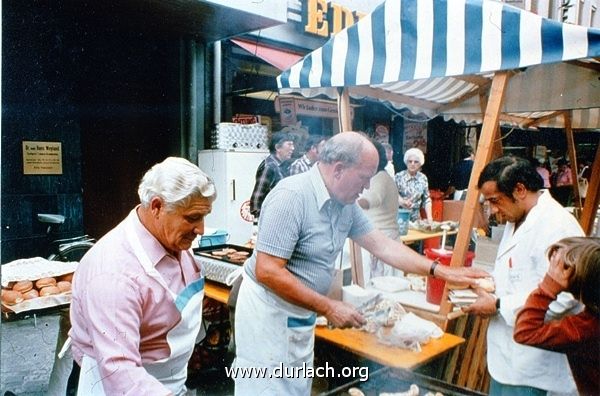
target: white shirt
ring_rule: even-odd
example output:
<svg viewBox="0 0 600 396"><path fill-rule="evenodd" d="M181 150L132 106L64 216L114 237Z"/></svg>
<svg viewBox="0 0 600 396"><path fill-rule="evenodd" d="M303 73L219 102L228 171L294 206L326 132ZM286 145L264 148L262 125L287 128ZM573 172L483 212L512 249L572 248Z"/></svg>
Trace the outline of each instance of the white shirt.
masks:
<svg viewBox="0 0 600 396"><path fill-rule="evenodd" d="M548 268L546 249L552 244L565 237L574 236L583 236L584 234L576 219L551 197L547 190L543 190L536 205L531 209L522 225L515 231L515 223L507 223L498 251L493 275L496 283L496 293L501 302L499 314L491 318L487 334L488 349L487 353L488 369L492 377L502 384L530 386L554 392L576 394L576 387L565 355L519 344L513 340L514 325L517 312L524 304L527 297L542 279ZM568 299L569 294L562 294Z"/></svg>

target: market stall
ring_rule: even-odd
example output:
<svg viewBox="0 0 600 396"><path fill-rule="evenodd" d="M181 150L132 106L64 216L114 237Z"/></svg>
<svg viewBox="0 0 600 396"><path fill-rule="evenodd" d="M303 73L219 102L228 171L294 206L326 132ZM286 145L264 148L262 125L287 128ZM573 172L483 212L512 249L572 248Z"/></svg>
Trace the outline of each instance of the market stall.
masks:
<svg viewBox="0 0 600 396"><path fill-rule="evenodd" d="M497 137L500 123L526 128L546 126L564 127L570 137L574 128L600 128L600 97L597 86L600 64L595 58L600 56L600 30L553 21L502 3L485 0L404 0L385 2L354 25L338 33L322 47L315 50L277 78L281 94L297 93L309 97L323 95L338 99L343 130L352 130L348 106L351 98L374 98L400 109L407 108L416 114L439 115L458 121L482 122L483 126L471 179L451 264L457 266L464 262L477 205L477 177L491 157L502 151ZM589 234L599 199L600 155L596 155L589 192L580 221ZM444 297L440 313L447 314L451 308Z"/></svg>
<svg viewBox="0 0 600 396"><path fill-rule="evenodd" d="M338 99L342 130L352 130L352 119L349 110L350 99L374 98L398 109L409 109L412 113L483 124L451 264L458 267L465 262L471 231L478 205L477 178L490 159L502 153L499 125L510 125L522 129L541 127L565 128L570 158L575 159L573 129L600 129L600 97L597 84L600 73L600 30L553 21L503 3L485 0L388 0L354 25L338 33L322 47L315 50L277 78L281 94L300 94L306 97L325 96ZM467 358L458 368L455 360L448 370L460 369L459 381L467 385L469 372L485 373L485 350L484 337L487 321L478 319L468 324L464 317L457 326L465 334L472 334L462 355ZM585 232L590 234L600 198L600 146L592 167L592 177L580 220ZM438 316L443 320L452 309L445 288ZM485 383L470 382L470 388L485 389Z"/></svg>

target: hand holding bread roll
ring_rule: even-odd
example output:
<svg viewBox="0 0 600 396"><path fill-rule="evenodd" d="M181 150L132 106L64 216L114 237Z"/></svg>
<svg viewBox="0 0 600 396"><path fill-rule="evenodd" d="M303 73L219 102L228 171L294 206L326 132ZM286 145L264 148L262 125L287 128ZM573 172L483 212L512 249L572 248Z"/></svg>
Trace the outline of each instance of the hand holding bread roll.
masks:
<svg viewBox="0 0 600 396"><path fill-rule="evenodd" d="M495 283L493 278L492 277L488 277L486 278L482 278L478 280L478 288L480 288L486 291L486 292L493 293L495 290Z"/></svg>

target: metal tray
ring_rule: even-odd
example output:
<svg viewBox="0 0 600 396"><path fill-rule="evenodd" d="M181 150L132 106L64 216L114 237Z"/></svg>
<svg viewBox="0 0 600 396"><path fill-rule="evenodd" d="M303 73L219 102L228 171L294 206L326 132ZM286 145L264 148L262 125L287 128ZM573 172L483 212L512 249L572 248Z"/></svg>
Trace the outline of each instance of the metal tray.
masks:
<svg viewBox="0 0 600 396"><path fill-rule="evenodd" d="M194 248L193 250L195 254L217 260L236 265L240 265L244 264L239 262L230 260L227 256L215 256L210 253L216 251L222 250L226 248L230 248L239 251L244 251L249 253L249 257L253 254L253 249L242 246L231 244L222 244L220 245L209 246Z"/></svg>
<svg viewBox="0 0 600 396"><path fill-rule="evenodd" d="M369 374L369 378L365 381L356 380L321 394L318 396L343 395L349 395L348 390L351 388L358 388L367 396L377 396L381 393L386 392L392 393L399 392L404 392L408 390L412 384L416 384L419 388L421 396L430 391L433 393L440 392L445 396L457 396L461 395L472 396L484 396L485 394L470 389L464 388L421 374L407 370L385 367Z"/></svg>

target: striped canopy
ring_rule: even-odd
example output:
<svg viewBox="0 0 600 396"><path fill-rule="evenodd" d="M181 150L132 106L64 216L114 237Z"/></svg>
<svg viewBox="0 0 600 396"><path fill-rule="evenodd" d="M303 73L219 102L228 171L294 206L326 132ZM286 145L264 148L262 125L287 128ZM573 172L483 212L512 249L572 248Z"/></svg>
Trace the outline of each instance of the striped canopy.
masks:
<svg viewBox="0 0 600 396"><path fill-rule="evenodd" d="M551 118L552 112L576 109L581 114L573 113L573 128L600 128L600 91L598 87L600 63L592 58L600 57L600 30L550 20L500 2L488 0L388 0L355 24L333 36L324 46L313 51L277 78L280 94L299 93L307 97L321 95L336 98L339 87L346 87L353 98L375 98L398 108L409 108L414 114L423 113L429 116L439 115L459 121L480 122L482 117L478 96L489 89L494 72L504 70L514 70L518 73L510 79L505 100L503 122L523 126L560 126L560 120Z"/></svg>

